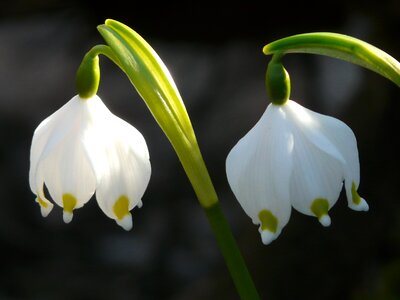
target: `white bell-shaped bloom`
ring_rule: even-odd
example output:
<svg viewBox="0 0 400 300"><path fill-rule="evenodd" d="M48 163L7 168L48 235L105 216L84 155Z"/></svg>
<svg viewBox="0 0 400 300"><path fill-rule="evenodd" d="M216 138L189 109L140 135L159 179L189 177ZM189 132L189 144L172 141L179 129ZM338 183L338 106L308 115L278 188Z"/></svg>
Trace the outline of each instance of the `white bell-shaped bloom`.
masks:
<svg viewBox="0 0 400 300"><path fill-rule="evenodd" d="M73 210L81 207L90 200L95 191L98 204L105 214L127 230L132 229L132 218L130 212L134 207L143 205L141 199L149 182L151 170L147 145L141 133L129 124L111 113L98 96L86 100L76 96L42 122L34 132L31 149L29 179L32 192L37 196L36 201L39 203L43 217L47 216L54 206L46 197L44 191L45 184L53 201L63 208L64 213L63 217L66 224L72 220Z"/></svg>
<svg viewBox="0 0 400 300"><path fill-rule="evenodd" d="M344 183L349 207L355 210L368 210L368 203L358 195L357 190L360 180L359 160L356 139L351 129L340 120L314 112L305 108L293 101L289 100L283 105L270 104L258 123L233 147L227 158L226 165L228 181L236 197L244 210L252 219L254 224L260 225L259 230L264 244L268 244L276 238L289 220L292 206L301 213L317 217L323 226L329 226L331 221L327 211L336 203Z"/></svg>

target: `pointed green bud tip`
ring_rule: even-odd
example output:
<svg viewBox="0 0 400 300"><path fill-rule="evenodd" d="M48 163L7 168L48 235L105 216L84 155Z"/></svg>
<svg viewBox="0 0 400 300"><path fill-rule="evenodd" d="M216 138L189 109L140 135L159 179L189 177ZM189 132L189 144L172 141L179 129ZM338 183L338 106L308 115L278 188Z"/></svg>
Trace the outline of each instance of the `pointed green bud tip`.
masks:
<svg viewBox="0 0 400 300"><path fill-rule="evenodd" d="M78 69L76 76L76 88L79 95L82 99L86 99L96 96L100 80L100 74L99 59L98 55L93 56L88 52L83 59L81 64Z"/></svg>
<svg viewBox="0 0 400 300"><path fill-rule="evenodd" d="M290 96L291 85L290 84L290 78L288 73L281 62L282 54L275 54L268 65L266 75L266 86L268 95L272 103L276 105L282 105L286 103Z"/></svg>

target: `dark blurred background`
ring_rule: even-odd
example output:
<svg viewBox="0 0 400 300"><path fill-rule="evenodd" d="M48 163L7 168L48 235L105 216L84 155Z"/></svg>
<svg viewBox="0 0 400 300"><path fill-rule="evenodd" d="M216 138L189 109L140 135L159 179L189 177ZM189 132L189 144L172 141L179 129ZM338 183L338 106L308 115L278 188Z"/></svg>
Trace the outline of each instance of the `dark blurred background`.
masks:
<svg viewBox="0 0 400 300"><path fill-rule="evenodd" d="M263 299L279 300L290 299L400 299L400 226L398 132L398 119L400 91L393 83L365 69L332 59L307 55L290 55L284 60L292 79L292 98L311 109L342 119L353 129L358 139L361 167L360 194L369 201L370 211L362 214L348 209L343 194L331 211L332 225L323 229L316 220L293 211L291 219L278 240L267 246L262 245L257 229L241 209L228 186L225 174L225 158L230 149L257 121L269 102L265 93L264 76L268 60L261 52L262 46L276 39L298 33L317 31L330 31L353 35L377 46L399 59L400 2L396 0L374 2L337 0L316 3L260 2L156 2L112 1L103 5L95 1L17 0L0 2L0 251L0 300L29 299L57 300L101 299L174 299L238 299L207 222L174 152L126 77L105 58L101 59L102 80L99 95L112 111L139 129L147 140L153 168L151 181L143 199L144 207L133 211L134 230L126 233L102 213L94 199L77 211L71 224L63 224L61 208L56 207L46 219L42 218L28 185L29 151L33 131L40 122L75 95L74 76L83 56L92 46L103 42L95 27L109 17L122 21L140 33L157 51L172 73L192 120L206 162L235 236Z"/></svg>

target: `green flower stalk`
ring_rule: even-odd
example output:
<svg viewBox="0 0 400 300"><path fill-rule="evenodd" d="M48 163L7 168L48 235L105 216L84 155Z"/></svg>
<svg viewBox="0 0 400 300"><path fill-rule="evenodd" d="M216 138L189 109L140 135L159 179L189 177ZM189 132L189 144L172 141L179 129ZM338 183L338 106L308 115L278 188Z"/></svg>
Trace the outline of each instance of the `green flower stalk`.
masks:
<svg viewBox="0 0 400 300"><path fill-rule="evenodd" d="M107 57L117 65L122 68L120 63L118 59L114 54L110 47L106 45L96 45L85 55L80 65L76 74L76 88L79 96L83 99L91 98L97 94L98 89L100 81L100 76L99 55L103 55Z"/></svg>
<svg viewBox="0 0 400 300"><path fill-rule="evenodd" d="M156 120L172 144L190 180L198 198L203 207L210 207L217 202L217 196L213 187L199 149L190 119L178 90L167 68L157 54L145 40L130 28L119 22L112 20L107 20L104 25L97 26L99 31L107 43L111 48L120 62L121 67L145 102Z"/></svg>
<svg viewBox="0 0 400 300"><path fill-rule="evenodd" d="M296 35L280 39L264 46L263 51L266 55L274 54L305 53L322 55L332 57L362 66L375 72L390 80L400 87L400 63L394 58L380 49L370 44L353 37L341 34L325 32L318 32L314 33L308 33Z"/></svg>
<svg viewBox="0 0 400 300"><path fill-rule="evenodd" d="M260 298L227 222L220 207L218 198L201 154L191 122L179 92L168 70L158 55L142 37L130 28L119 22L112 20L106 20L105 24L97 27L99 31L113 52L120 66L147 105L157 122L168 138L176 152L189 179L200 203L206 214L220 249L241 299L260 299Z"/></svg>

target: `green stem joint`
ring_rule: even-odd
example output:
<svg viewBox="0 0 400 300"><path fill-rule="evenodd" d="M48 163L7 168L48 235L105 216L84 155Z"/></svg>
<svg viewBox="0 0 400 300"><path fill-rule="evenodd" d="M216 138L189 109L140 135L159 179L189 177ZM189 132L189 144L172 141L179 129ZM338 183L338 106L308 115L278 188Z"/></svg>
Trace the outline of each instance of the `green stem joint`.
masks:
<svg viewBox="0 0 400 300"><path fill-rule="evenodd" d="M111 48L106 45L96 45L87 52L82 61L78 69L76 76L76 88L78 93L81 98L86 99L90 98L96 95L99 87L100 79L99 54L101 54L107 57L122 69L121 64L119 60L115 55Z"/></svg>
<svg viewBox="0 0 400 300"><path fill-rule="evenodd" d="M88 52L84 57L81 64L78 69L76 76L76 88L78 93L81 98L86 99L90 98L96 95L99 86L100 78L100 74L99 59L98 55L93 56L91 52Z"/></svg>

